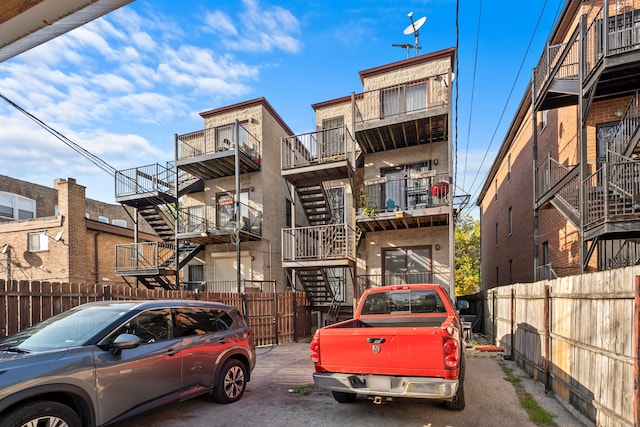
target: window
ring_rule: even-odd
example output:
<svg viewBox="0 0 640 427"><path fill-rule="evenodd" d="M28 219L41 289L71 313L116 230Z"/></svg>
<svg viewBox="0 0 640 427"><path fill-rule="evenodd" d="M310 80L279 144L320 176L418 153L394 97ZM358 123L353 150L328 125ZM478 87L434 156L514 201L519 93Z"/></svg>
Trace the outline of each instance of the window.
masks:
<svg viewBox="0 0 640 427"><path fill-rule="evenodd" d="M384 284L388 285L406 283L430 283L432 280L432 266L431 245L424 247L413 247L401 248L383 249L383 264Z"/></svg>
<svg viewBox="0 0 640 427"><path fill-rule="evenodd" d="M35 200L27 198L14 194L0 192L0 217L16 220L33 219L36 215L36 204Z"/></svg>
<svg viewBox="0 0 640 427"><path fill-rule="evenodd" d="M233 148L234 132L235 124L231 124L217 127L215 131L216 145L216 151L224 151ZM239 147L246 147L248 143L248 137L247 122L242 122L239 127Z"/></svg>
<svg viewBox="0 0 640 427"><path fill-rule="evenodd" d="M197 308L183 308L178 310L176 317L176 337L184 336L203 335L227 330L233 325L233 319L225 310L220 310Z"/></svg>
<svg viewBox="0 0 640 427"><path fill-rule="evenodd" d="M509 154L507 160L507 182L511 182L511 154Z"/></svg>
<svg viewBox="0 0 640 427"><path fill-rule="evenodd" d="M109 219L107 217L103 216L98 216L98 222L104 223L108 224L109 223Z"/></svg>
<svg viewBox="0 0 640 427"><path fill-rule="evenodd" d="M113 225L121 227L127 227L127 221L122 219L113 219L112 222Z"/></svg>
<svg viewBox="0 0 640 427"><path fill-rule="evenodd" d="M156 342L165 341L171 339L171 309L157 309L153 310L149 310L139 314L135 317L116 330L112 336L113 340L119 335L124 333L131 334L138 336L142 345Z"/></svg>
<svg viewBox="0 0 640 427"><path fill-rule="evenodd" d="M499 200L498 199L498 181L496 178L494 182L495 197L495 201Z"/></svg>
<svg viewBox="0 0 640 427"><path fill-rule="evenodd" d="M319 145L318 149L320 157L328 157L336 155L341 155L345 153L344 140L344 121L343 116L322 120L322 130L321 135L319 135L318 141Z"/></svg>
<svg viewBox="0 0 640 427"><path fill-rule="evenodd" d="M191 282L204 282L204 265L200 264L197 264L193 265L189 265L188 268L188 281Z"/></svg>
<svg viewBox="0 0 640 427"><path fill-rule="evenodd" d="M513 231L513 224L512 207L510 206L508 210L508 230L509 236L511 236Z"/></svg>
<svg viewBox="0 0 640 427"><path fill-rule="evenodd" d="M543 110L543 111L539 113L539 117L540 131L541 132L547 127L548 121L548 110Z"/></svg>
<svg viewBox="0 0 640 427"><path fill-rule="evenodd" d="M48 236L43 232L39 232L35 233L28 233L28 252L48 251Z"/></svg>
<svg viewBox="0 0 640 427"><path fill-rule="evenodd" d="M381 92L381 101L382 109L381 114L382 118L405 113L410 113L424 110L428 105L428 85L426 81L419 83L411 84L384 89Z"/></svg>
<svg viewBox="0 0 640 427"><path fill-rule="evenodd" d="M496 223L495 228L495 245L498 246L499 240L499 228L498 223Z"/></svg>

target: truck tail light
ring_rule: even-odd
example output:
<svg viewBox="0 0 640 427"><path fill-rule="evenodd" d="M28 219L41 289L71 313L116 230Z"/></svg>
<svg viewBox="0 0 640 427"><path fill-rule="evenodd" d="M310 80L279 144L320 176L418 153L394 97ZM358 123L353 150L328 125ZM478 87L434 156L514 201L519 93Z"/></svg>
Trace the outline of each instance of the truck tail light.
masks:
<svg viewBox="0 0 640 427"><path fill-rule="evenodd" d="M317 363L318 363L320 359L319 348L319 334L317 330L310 343L311 355L310 357L312 362Z"/></svg>
<svg viewBox="0 0 640 427"><path fill-rule="evenodd" d="M450 369L454 369L458 368L459 364L458 355L458 346L455 340L451 339L445 339L443 344L444 362L446 368Z"/></svg>

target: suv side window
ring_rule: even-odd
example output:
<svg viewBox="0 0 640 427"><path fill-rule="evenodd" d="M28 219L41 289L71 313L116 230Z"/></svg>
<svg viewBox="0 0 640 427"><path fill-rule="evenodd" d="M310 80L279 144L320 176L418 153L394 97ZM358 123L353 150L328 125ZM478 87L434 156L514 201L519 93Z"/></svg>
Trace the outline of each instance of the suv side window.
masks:
<svg viewBox="0 0 640 427"><path fill-rule="evenodd" d="M195 308L182 308L178 310L176 318L176 336L181 336L200 335L218 332L226 330L230 328L233 322L233 318L225 310L217 309Z"/></svg>
<svg viewBox="0 0 640 427"><path fill-rule="evenodd" d="M144 344L168 340L171 338L171 309L155 309L140 313L119 328L112 336L114 338L123 333L133 334L140 338L140 343Z"/></svg>

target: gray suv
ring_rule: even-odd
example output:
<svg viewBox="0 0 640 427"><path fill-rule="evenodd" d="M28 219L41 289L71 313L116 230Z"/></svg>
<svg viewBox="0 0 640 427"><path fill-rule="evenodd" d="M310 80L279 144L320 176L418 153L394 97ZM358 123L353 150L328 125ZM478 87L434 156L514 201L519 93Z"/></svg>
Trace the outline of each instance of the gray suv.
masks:
<svg viewBox="0 0 640 427"><path fill-rule="evenodd" d="M255 364L253 333L235 307L211 302L172 300L153 301L109 301L90 303L76 307L0 341L0 427L27 426L58 426L79 427L111 424L169 402L209 393L220 403L230 403L241 399Z"/></svg>

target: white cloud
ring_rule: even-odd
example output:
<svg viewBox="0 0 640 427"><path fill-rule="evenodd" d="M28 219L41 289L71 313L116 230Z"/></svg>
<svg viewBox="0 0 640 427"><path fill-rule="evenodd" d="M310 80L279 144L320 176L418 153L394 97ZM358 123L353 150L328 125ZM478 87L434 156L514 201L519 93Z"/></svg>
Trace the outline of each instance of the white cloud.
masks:
<svg viewBox="0 0 640 427"><path fill-rule="evenodd" d="M249 52L271 52L275 50L280 50L287 53L299 53L303 44L298 37L301 32L299 22L291 12L279 6L274 6L263 8L257 0L242 0L243 7L233 19L219 10L205 15L206 31L216 34L220 34L223 38L222 45L232 51Z"/></svg>
<svg viewBox="0 0 640 427"><path fill-rule="evenodd" d="M160 15L153 9L143 15L125 7L0 64L0 92L81 147L119 169L165 161L173 156L173 133L182 131L192 122L203 125L195 107L209 108L251 93L253 83L258 81L262 64L254 65L222 48L230 39L244 50L297 52L300 47L298 22L290 12L278 7L261 8L257 1L245 1L243 15L246 20L240 35L230 16L216 10L205 15L210 35L205 42L196 36L178 38L182 33L181 24L170 17ZM111 201L113 181L89 161L8 105L0 100L0 144L4 148L0 160L0 170L7 175L49 185L55 177L75 177L81 185L102 187L92 192L108 190L104 201ZM211 27L217 23L216 32Z"/></svg>

